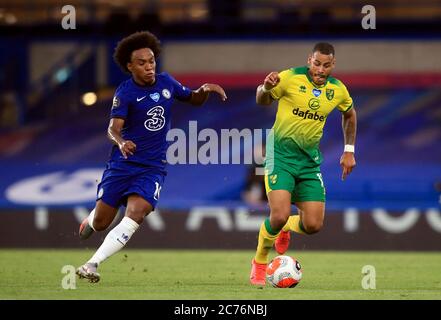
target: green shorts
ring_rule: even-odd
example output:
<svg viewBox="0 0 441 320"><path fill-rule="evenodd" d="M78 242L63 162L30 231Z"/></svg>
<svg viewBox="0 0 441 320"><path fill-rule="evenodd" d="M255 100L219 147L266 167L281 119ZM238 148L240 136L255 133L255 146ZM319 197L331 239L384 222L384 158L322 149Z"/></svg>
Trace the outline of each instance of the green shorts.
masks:
<svg viewBox="0 0 441 320"><path fill-rule="evenodd" d="M265 171L265 186L267 195L271 190L288 190L291 194L291 202L318 201L325 202L326 196L325 188L319 165L311 167L305 167L299 166L299 167L275 164L271 171L267 167Z"/></svg>

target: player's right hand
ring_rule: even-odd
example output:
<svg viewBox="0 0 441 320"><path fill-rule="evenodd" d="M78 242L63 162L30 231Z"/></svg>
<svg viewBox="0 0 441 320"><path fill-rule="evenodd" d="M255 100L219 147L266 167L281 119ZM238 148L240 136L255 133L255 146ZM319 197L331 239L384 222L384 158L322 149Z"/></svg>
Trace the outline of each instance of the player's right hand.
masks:
<svg viewBox="0 0 441 320"><path fill-rule="evenodd" d="M278 72L271 72L271 73L267 75L264 81L263 85L265 89L266 90L270 90L277 86L280 81L280 78Z"/></svg>
<svg viewBox="0 0 441 320"><path fill-rule="evenodd" d="M128 155L133 155L136 150L136 144L133 142L129 140L124 140L126 141L122 141L119 145L119 148L121 152L125 159L129 158L128 157Z"/></svg>

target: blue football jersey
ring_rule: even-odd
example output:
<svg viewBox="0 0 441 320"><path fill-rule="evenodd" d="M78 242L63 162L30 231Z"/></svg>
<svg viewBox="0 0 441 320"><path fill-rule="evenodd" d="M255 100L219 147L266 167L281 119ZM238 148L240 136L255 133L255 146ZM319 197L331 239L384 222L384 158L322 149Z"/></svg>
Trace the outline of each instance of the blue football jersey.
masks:
<svg viewBox="0 0 441 320"><path fill-rule="evenodd" d="M171 106L174 99L182 100L184 101L190 99L192 90L182 85L167 73L156 74L156 80L154 84L150 86L140 86L131 78L120 84L115 93L113 100L111 112L111 118L121 118L125 120L121 135L123 139L133 141L136 145L136 150L133 155L128 155L127 159L124 158L118 147L114 145L111 152L110 161L114 161L114 164L120 165L132 164L165 168L166 162L166 154L169 143L165 138L171 126Z"/></svg>

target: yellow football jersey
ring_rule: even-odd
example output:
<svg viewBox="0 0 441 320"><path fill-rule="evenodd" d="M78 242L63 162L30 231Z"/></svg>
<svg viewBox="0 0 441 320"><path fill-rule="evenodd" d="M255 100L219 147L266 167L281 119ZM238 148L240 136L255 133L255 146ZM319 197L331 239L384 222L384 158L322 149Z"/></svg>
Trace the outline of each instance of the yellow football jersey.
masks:
<svg viewBox="0 0 441 320"><path fill-rule="evenodd" d="M292 68L279 73L280 81L278 85L272 89L270 93L273 99L278 100L278 109L275 122L273 126L274 144L275 156L280 156L288 160L293 157L293 152L304 151L314 163L319 164L322 160L321 154L318 149L327 117L331 111L335 108L342 112L346 112L352 108L353 102L345 85L340 81L333 77L329 77L324 85L318 86L312 82L308 72L308 67L304 67Z"/></svg>

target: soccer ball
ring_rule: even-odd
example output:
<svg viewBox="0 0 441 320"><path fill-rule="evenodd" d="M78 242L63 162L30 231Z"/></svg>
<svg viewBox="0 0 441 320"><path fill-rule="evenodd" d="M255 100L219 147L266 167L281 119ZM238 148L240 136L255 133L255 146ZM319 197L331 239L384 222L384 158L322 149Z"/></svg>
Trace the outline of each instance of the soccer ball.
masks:
<svg viewBox="0 0 441 320"><path fill-rule="evenodd" d="M296 286L300 281L302 277L302 271L300 263L295 259L289 256L277 256L269 263L266 270L267 276L267 280L273 287L282 288L292 288Z"/></svg>

